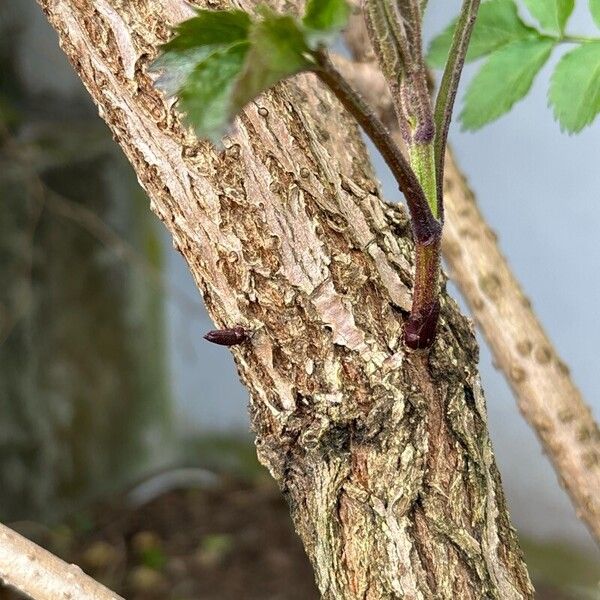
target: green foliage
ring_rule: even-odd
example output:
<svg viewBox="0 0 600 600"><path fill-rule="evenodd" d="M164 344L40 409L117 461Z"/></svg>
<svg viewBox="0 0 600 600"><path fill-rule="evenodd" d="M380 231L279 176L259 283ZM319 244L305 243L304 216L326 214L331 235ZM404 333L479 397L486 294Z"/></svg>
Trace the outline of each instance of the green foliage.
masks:
<svg viewBox="0 0 600 600"><path fill-rule="evenodd" d="M145 566L158 571L162 570L166 565L168 558L164 551L161 547L157 546L143 549L140 554L141 563Z"/></svg>
<svg viewBox="0 0 600 600"><path fill-rule="evenodd" d="M316 48L320 43L328 44L332 43L337 35L346 25L350 12L350 7L345 0L331 0L327 1L319 0L308 0L306 6L305 15L303 19L303 24L307 31L307 40L311 48Z"/></svg>
<svg viewBox="0 0 600 600"><path fill-rule="evenodd" d="M600 29L600 0L589 0L589 8L595 23Z"/></svg>
<svg viewBox="0 0 600 600"><path fill-rule="evenodd" d="M221 137L233 118L249 101L276 83L299 72L316 68L314 53L321 46L331 42L348 20L349 10L346 0L309 0L302 21L288 15L280 15L265 7L261 7L256 18L251 18L247 13L238 10L224 11L198 10L195 16L176 27L174 38L163 46L161 56L153 63L151 70L160 73L155 84L169 95L178 97L182 111L199 136L216 141Z"/></svg>
<svg viewBox="0 0 600 600"><path fill-rule="evenodd" d="M556 34L563 33L566 24L574 8L574 0L525 0L525 4L532 15L539 23L543 29Z"/></svg>
<svg viewBox="0 0 600 600"><path fill-rule="evenodd" d="M549 57L553 47L553 40L537 39L533 38L513 43L493 53L473 80L465 97L463 110L461 116L463 127L468 130L476 130L510 110L513 105L524 97L531 87L534 78Z"/></svg>
<svg viewBox="0 0 600 600"><path fill-rule="evenodd" d="M232 97L236 83L236 78L240 75L249 47L248 42L240 42L214 51L201 59L187 76L184 84L179 92L180 106L187 116L191 120L197 131L207 138L215 140L219 138L222 132L224 124L228 122L233 108Z"/></svg>
<svg viewBox="0 0 600 600"><path fill-rule="evenodd" d="M555 117L564 131L577 132L591 123L600 110L600 41L589 41L565 34L565 28L574 7L574 0L525 0L525 4L540 26L540 30L531 27L521 20L515 0L488 0L482 3L473 32L466 60L487 59L468 87L460 117L464 129L475 130L503 115L528 93L535 77L546 62L555 46L564 42L578 44L576 48L565 55L558 65L552 79L549 96ZM455 21L432 41L427 58L433 67L443 67L447 58L455 25ZM590 11L600 28L600 0L589 0Z"/></svg>
<svg viewBox="0 0 600 600"><path fill-rule="evenodd" d="M578 132L593 121L600 111L600 41L582 44L562 57L552 77L549 94L549 99L556 118L560 123L562 128L569 132Z"/></svg>
<svg viewBox="0 0 600 600"><path fill-rule="evenodd" d="M199 9L196 16L178 25L175 30L175 37L163 46L163 52L178 52L194 50L201 48L213 48L246 40L251 26L251 21L248 14L239 10L228 11L224 10L203 10Z"/></svg>
<svg viewBox="0 0 600 600"><path fill-rule="evenodd" d="M279 81L299 72L310 69L313 63L304 32L299 24L293 17L277 15L269 9L263 8L261 12L263 18L255 24L250 33L250 50L242 72L235 83L235 89L233 95L233 114L237 113L250 100Z"/></svg>
<svg viewBox="0 0 600 600"><path fill-rule="evenodd" d="M481 4L471 38L466 58L467 61L472 61L504 47L513 42L536 36L537 31L523 23L519 17L516 6L512 0L490 0ZM456 25L456 19L439 35L432 41L428 53L428 60L432 67L443 68L446 62Z"/></svg>
<svg viewBox="0 0 600 600"><path fill-rule="evenodd" d="M213 11L199 10L196 17L180 24L175 30L176 34L174 38L162 48L163 53L155 62L152 67L155 71L161 71L162 75L157 81L157 85L170 95L176 94L194 69L198 65L212 53L217 50L246 41L251 23L247 14L241 11Z"/></svg>

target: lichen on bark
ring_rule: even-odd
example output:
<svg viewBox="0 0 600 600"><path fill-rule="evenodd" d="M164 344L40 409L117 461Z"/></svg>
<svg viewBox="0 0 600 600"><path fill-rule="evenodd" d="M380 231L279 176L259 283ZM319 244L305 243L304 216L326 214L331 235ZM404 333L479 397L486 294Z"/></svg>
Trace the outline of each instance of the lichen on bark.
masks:
<svg viewBox="0 0 600 600"><path fill-rule="evenodd" d="M438 338L429 354L405 352L400 337L411 299L412 243L404 210L383 203L356 125L312 75L301 75L265 94L246 108L220 150L198 141L181 124L176 110L153 87L145 68L168 35L168 25L187 16L186 4L173 0L40 0L67 53L134 167L157 215L163 220L188 263L212 317L220 328L240 325L255 331L250 343L232 349L241 377L250 392L250 408L259 458L267 466L288 499L294 523L314 567L321 594L326 599L531 598L532 591L507 511L487 432L485 405L477 371L477 348L470 323L460 315L454 302L444 293Z"/></svg>

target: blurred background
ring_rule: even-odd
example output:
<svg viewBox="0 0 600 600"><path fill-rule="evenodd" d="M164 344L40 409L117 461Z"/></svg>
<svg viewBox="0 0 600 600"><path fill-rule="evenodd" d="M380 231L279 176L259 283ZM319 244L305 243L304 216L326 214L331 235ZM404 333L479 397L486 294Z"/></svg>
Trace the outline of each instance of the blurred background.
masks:
<svg viewBox="0 0 600 600"><path fill-rule="evenodd" d="M288 600L317 598L310 571L277 491L255 459L246 411L247 399L227 350L203 342L201 334L212 327L184 263L150 209L132 171L58 47L56 40L34 0L0 1L0 520L68 559L128 598L219 599L239 598ZM489 222L500 234L502 247L598 419L600 415L598 367L600 284L597 233L600 228L600 141L598 122L575 138L561 134L545 104L548 76L556 55L535 82L534 91L506 117L474 135L452 130L451 141ZM493 441L514 524L518 530L541 598L599 598L600 553L575 515L535 437L519 414L512 395L482 342L481 365ZM427 34L439 32L458 11L459 1L430 0ZM582 0L569 27L578 34L595 34ZM387 197L396 199L394 184L378 156L374 158Z"/></svg>

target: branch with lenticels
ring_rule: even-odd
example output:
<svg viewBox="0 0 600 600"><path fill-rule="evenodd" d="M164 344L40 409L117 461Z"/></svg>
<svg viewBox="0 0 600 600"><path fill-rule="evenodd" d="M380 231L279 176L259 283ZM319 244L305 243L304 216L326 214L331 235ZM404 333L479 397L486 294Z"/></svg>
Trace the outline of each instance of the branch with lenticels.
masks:
<svg viewBox="0 0 600 600"><path fill-rule="evenodd" d="M596 540L600 539L600 430L565 364L558 355L499 247L496 235L485 221L465 178L449 150L445 158L444 194L445 220L442 248L451 275L469 305L476 323L484 335L496 362L511 385L521 413L536 432L556 472L562 487L567 491L579 517ZM392 99L384 78L378 67L361 18L356 16L347 32L346 39L355 60L348 61L336 56L336 65L370 103L397 140L402 140L395 118Z"/></svg>

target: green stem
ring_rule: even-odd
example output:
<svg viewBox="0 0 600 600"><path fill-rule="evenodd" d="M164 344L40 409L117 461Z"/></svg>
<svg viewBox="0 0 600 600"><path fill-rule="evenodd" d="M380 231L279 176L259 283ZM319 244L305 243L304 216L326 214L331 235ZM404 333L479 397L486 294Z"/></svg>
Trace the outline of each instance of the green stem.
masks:
<svg viewBox="0 0 600 600"><path fill-rule="evenodd" d="M415 240L427 245L437 236L440 226L432 212L418 177L385 127L370 107L337 70L325 52L318 52L315 56L319 68L314 73L329 87L347 110L351 113L373 142L383 157L389 167L406 199L410 214Z"/></svg>
<svg viewBox="0 0 600 600"><path fill-rule="evenodd" d="M437 199L436 170L434 145L431 143L420 144L416 143L410 145L408 150L410 163L423 190L431 211L435 218L439 220L439 209Z"/></svg>
<svg viewBox="0 0 600 600"><path fill-rule="evenodd" d="M441 270L441 223L438 234L426 243L415 240L415 276L413 292L413 302L410 316L404 331L404 339L407 346L413 349L426 349L432 344L435 335L439 313L439 296L440 290L439 281ZM424 192L431 211L438 220L443 207L438 201L436 178L435 146L433 142L426 143L413 143L408 146L409 159Z"/></svg>
<svg viewBox="0 0 600 600"><path fill-rule="evenodd" d="M564 35L558 38L554 38L557 43L572 43L579 44L593 42L600 42L600 38L581 36Z"/></svg>
<svg viewBox="0 0 600 600"><path fill-rule="evenodd" d="M315 55L319 67L315 72L354 117L371 139L386 161L407 201L415 243L415 278L411 314L405 326L404 339L407 346L413 349L424 349L429 347L434 340L439 312L439 286L441 246L441 224L435 216L436 200L435 162L433 144L415 144L412 148L411 164L406 160L386 129L368 105L335 68L326 54L320 51Z"/></svg>
<svg viewBox="0 0 600 600"><path fill-rule="evenodd" d="M436 149L436 126L427 83L427 69L422 50L422 34L421 29L423 4L421 0L364 0L363 5L367 29L379 63L392 93L402 135L407 148L410 165L414 171L427 202L427 208L437 225L435 234L427 241L415 237L415 276L411 314L404 328L404 340L407 346L414 349L428 348L434 340L439 311L439 293L441 226L443 211L441 188L442 165L438 173ZM440 120L443 140L447 132L448 116L444 110ZM451 78L443 89L451 94L455 78ZM480 0L465 0L472 3Z"/></svg>

